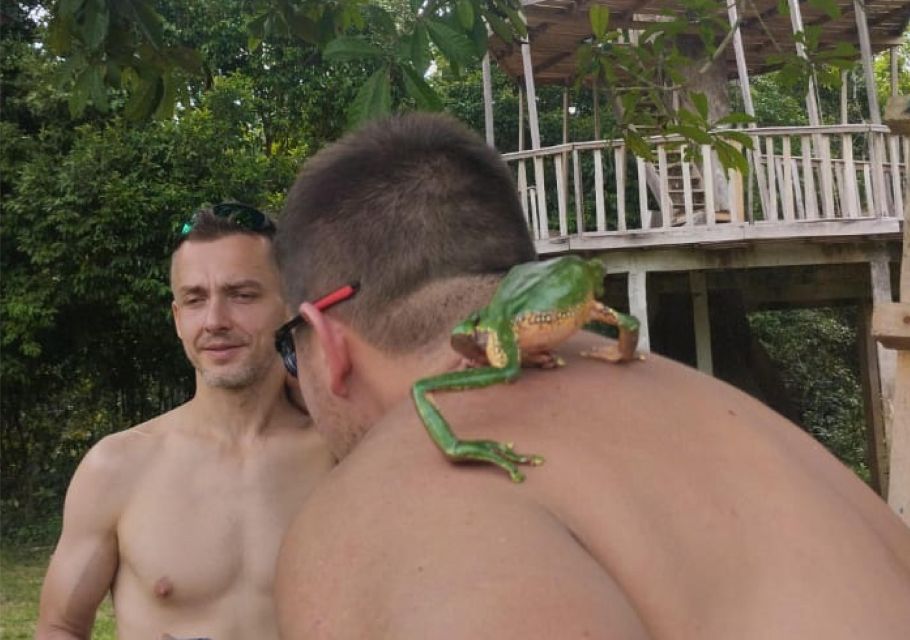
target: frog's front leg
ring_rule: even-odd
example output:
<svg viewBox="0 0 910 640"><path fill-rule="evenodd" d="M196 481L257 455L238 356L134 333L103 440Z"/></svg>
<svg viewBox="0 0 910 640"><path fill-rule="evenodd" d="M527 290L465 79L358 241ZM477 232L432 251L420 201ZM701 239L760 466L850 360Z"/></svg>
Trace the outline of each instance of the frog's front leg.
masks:
<svg viewBox="0 0 910 640"><path fill-rule="evenodd" d="M449 391L474 389L514 380L520 373L520 358L513 340L507 338L505 346L507 357L501 368L493 366L456 371L417 381L412 388L412 395L418 412L430 436L437 445L450 459L459 461L470 460L492 463L506 470L514 482L522 482L525 477L516 466L521 464L541 465L544 460L542 456L517 454L510 443L504 443L488 440L460 440L454 434L433 400L427 394L438 391Z"/></svg>
<svg viewBox="0 0 910 640"><path fill-rule="evenodd" d="M582 352L583 356L596 358L615 363L624 362L636 359L635 351L637 346L638 339L639 321L633 316L621 313L595 300L589 320L601 322L618 328L619 332L618 340L616 345L611 345L598 349ZM637 357L642 360L642 355Z"/></svg>

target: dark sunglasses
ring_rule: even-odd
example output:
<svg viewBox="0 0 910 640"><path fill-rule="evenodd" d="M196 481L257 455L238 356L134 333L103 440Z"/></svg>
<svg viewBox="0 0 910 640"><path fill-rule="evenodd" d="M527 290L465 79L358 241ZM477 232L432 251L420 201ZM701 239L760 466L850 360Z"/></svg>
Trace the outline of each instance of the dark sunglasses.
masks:
<svg viewBox="0 0 910 640"><path fill-rule="evenodd" d="M297 327L307 322L306 318L298 314L275 331L275 347L281 357L286 370L293 376L297 378L298 372L296 354L293 333ZM323 311L353 296L360 288L359 283L355 282L344 286L316 300L313 304L318 310Z"/></svg>
<svg viewBox="0 0 910 640"><path fill-rule="evenodd" d="M266 233L275 231L275 227L271 219L256 208L240 203L220 203L211 207L210 211L217 217L227 220L244 229L255 232ZM184 223L179 233L180 236L185 236L192 231L197 221L198 212L188 222Z"/></svg>

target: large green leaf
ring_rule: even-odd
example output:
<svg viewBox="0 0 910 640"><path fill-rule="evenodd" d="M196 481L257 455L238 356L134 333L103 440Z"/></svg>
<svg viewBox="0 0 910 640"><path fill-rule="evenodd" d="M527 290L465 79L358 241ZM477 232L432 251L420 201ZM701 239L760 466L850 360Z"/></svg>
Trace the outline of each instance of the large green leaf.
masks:
<svg viewBox="0 0 910 640"><path fill-rule="evenodd" d="M163 90L160 100L154 112L154 118L161 120L170 119L173 115L176 101L178 85L173 73L169 72L162 76Z"/></svg>
<svg viewBox="0 0 910 640"><path fill-rule="evenodd" d="M373 118L389 114L391 110L391 86L388 66L384 65L373 73L358 91L348 111L349 126L355 126Z"/></svg>
<svg viewBox="0 0 910 640"><path fill-rule="evenodd" d="M509 0L505 0L497 3L497 5L506 15L516 33L522 38L527 37L527 27L522 17Z"/></svg>
<svg viewBox="0 0 910 640"><path fill-rule="evenodd" d="M138 85L132 92L124 110L124 114L127 119L133 121L140 121L145 119L153 113L158 105L158 95L160 79L157 75L150 75L152 74L140 78Z"/></svg>
<svg viewBox="0 0 910 640"><path fill-rule="evenodd" d="M605 36L609 20L609 9L606 5L594 4L589 8L589 18L593 33L598 40L602 40Z"/></svg>
<svg viewBox="0 0 910 640"><path fill-rule="evenodd" d="M451 61L463 65L468 65L476 61L474 46L465 34L457 31L446 24L437 20L430 19L425 22L430 37L442 53Z"/></svg>
<svg viewBox="0 0 910 640"><path fill-rule="evenodd" d="M495 34L502 40L507 43L511 42L513 40L514 34L510 26L501 18L492 12L482 9L482 14L485 20Z"/></svg>
<svg viewBox="0 0 910 640"><path fill-rule="evenodd" d="M78 10L82 7L84 0L60 0L57 10L57 16L64 17L74 16Z"/></svg>
<svg viewBox="0 0 910 640"><path fill-rule="evenodd" d="M403 81L405 89L410 97L414 99L420 109L432 111L440 111L443 107L442 102L434 90L430 87L419 73L413 68L407 65L402 65L401 68Z"/></svg>
<svg viewBox="0 0 910 640"><path fill-rule="evenodd" d="M78 117L83 113L90 96L92 79L91 76L91 67L87 67L82 70L77 77L69 97L68 104L70 115L74 117Z"/></svg>
<svg viewBox="0 0 910 640"><path fill-rule="evenodd" d="M823 11L830 19L835 20L841 16L841 10L836 0L809 0L809 5L814 8Z"/></svg>
<svg viewBox="0 0 910 640"><path fill-rule="evenodd" d="M474 10L471 0L458 0L456 4L456 11L459 22L465 30L469 30L473 27L474 21Z"/></svg>
<svg viewBox="0 0 910 640"><path fill-rule="evenodd" d="M90 49L95 49L104 41L108 31L109 21L109 14L107 4L101 0L89 0L86 4L82 33L85 44Z"/></svg>
<svg viewBox="0 0 910 640"><path fill-rule="evenodd" d="M72 32L71 30L72 18L68 16L59 15L52 18L48 26L46 41L49 49L52 54L60 56L65 56L69 54L72 47Z"/></svg>
<svg viewBox="0 0 910 640"><path fill-rule="evenodd" d="M324 59L334 62L339 62L367 58L374 58L384 55L384 51L361 37L351 36L342 36L333 40L328 44L323 52Z"/></svg>
<svg viewBox="0 0 910 640"><path fill-rule="evenodd" d="M104 78L106 69L104 65L96 65L88 69L90 86L89 93L90 97L95 108L102 112L107 112L108 106L108 98L104 83Z"/></svg>
<svg viewBox="0 0 910 640"><path fill-rule="evenodd" d="M411 41L411 52L410 59L417 71L422 74L428 69L431 61L429 36L426 28L423 22L418 22L415 26L413 35Z"/></svg>

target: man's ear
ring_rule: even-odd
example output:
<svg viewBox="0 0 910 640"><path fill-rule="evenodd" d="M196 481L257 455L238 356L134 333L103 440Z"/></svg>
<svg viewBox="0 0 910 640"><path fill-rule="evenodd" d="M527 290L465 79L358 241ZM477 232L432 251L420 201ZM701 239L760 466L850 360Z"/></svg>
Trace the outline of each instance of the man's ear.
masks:
<svg viewBox="0 0 910 640"><path fill-rule="evenodd" d="M178 321L179 311L179 307L176 302L176 300L172 300L171 306L173 319L175 328L178 338L182 340L180 325Z"/></svg>
<svg viewBox="0 0 910 640"><path fill-rule="evenodd" d="M341 397L346 397L348 393L347 378L351 368L351 361L347 343L341 325L324 314L312 304L304 301L299 308L299 312L313 328L315 337L321 347L328 376L329 387L332 393Z"/></svg>

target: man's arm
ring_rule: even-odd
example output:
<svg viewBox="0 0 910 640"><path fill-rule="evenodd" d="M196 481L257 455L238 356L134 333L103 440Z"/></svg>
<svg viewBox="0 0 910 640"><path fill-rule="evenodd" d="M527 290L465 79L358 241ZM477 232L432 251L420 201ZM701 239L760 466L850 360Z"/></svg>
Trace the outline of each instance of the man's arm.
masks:
<svg viewBox="0 0 910 640"><path fill-rule="evenodd" d="M52 557L42 588L36 640L89 638L98 607L110 589L118 564L118 551L116 529L120 502L117 495L123 488L118 470L122 465L112 448L109 438L97 445L86 455L73 477L66 495L62 533Z"/></svg>

